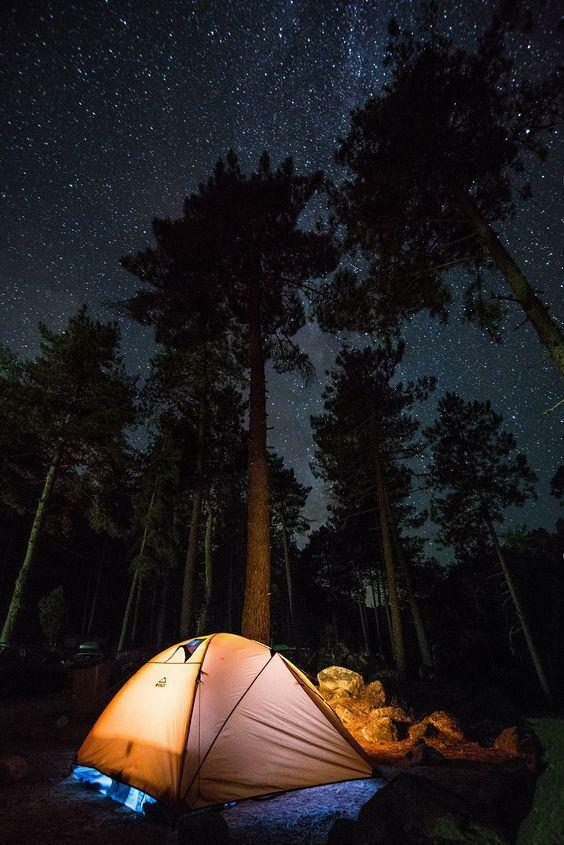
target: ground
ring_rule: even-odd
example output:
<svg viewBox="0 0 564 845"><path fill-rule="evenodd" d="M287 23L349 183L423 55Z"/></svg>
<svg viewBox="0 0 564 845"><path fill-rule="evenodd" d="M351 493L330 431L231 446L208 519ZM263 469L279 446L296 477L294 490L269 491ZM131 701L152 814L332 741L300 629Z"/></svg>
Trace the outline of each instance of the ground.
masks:
<svg viewBox="0 0 564 845"><path fill-rule="evenodd" d="M29 766L26 777L17 783L0 787L0 845L65 845L77 842L84 845L147 845L176 843L175 832L86 789L67 777L74 755L89 727L89 720L73 717L68 727L56 727L57 718L69 712L67 692L0 703L0 755L15 754L25 756ZM243 802L223 812L235 844L242 845L288 845L300 843L323 844L335 817L356 818L360 809L381 785L382 780L370 779L326 786L288 793L268 799Z"/></svg>

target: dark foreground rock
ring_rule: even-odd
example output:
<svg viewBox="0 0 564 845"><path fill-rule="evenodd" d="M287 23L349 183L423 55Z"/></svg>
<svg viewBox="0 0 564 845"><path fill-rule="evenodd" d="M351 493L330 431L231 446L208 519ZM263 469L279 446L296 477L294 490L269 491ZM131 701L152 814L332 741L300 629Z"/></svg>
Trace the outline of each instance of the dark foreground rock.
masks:
<svg viewBox="0 0 564 845"><path fill-rule="evenodd" d="M564 719L532 719L530 726L539 745L541 757L540 772L536 783L532 809L518 831L517 845L556 845L564 842Z"/></svg>
<svg viewBox="0 0 564 845"><path fill-rule="evenodd" d="M354 845L439 845L453 842L484 843L491 845L514 842L519 826L531 808L535 780L523 760L514 760L504 763L473 766L450 765L444 759L438 767L435 760L425 756L423 743L420 758L423 763L401 773L391 773L391 780L361 810L353 831L348 828L340 833L336 827L330 841L344 845L350 841Z"/></svg>
<svg viewBox="0 0 564 845"><path fill-rule="evenodd" d="M505 845L508 841L499 830L489 823L476 820L472 815L461 798L437 785L427 778L405 773L399 775L383 789L378 792L362 809L357 820L352 841L356 845L438 845L455 842L468 843L487 843L491 845Z"/></svg>
<svg viewBox="0 0 564 845"><path fill-rule="evenodd" d="M212 845L228 845L230 839L228 825L221 814L210 812L204 812L185 816L178 822L178 845Z"/></svg>

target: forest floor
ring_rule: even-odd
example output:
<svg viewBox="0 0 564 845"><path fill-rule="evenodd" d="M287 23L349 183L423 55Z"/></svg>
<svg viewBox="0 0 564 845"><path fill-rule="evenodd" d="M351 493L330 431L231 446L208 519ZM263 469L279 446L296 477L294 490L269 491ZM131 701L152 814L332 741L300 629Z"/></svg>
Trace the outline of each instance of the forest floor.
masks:
<svg viewBox="0 0 564 845"><path fill-rule="evenodd" d="M69 708L69 692L50 694L0 702L0 755L21 755L27 760L28 770L24 778L13 784L0 786L0 845L69 845L76 842L82 845L171 845L177 841L176 832L170 828L156 823L96 793L89 791L67 776L75 754L90 726L92 719L72 717ZM223 811L233 842L242 845L297 845L301 842L322 845L335 818L356 818L360 809L382 784L382 780L374 778L324 786L287 793L264 800L249 800ZM71 715L70 725L60 728L55 724L61 715Z"/></svg>

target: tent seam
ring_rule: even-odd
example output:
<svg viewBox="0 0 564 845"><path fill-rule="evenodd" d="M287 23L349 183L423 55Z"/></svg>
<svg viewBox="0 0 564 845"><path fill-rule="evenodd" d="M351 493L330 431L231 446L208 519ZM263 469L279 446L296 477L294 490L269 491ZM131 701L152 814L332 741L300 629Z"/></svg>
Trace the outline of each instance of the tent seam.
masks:
<svg viewBox="0 0 564 845"><path fill-rule="evenodd" d="M199 774L204 764L216 741L222 732L225 726L241 702L262 673L270 663L275 655L272 653L268 660L239 698L225 719L209 746L207 751L193 776L191 781L184 793L183 800L185 801L188 794L193 785L196 778Z"/></svg>
<svg viewBox="0 0 564 845"><path fill-rule="evenodd" d="M206 644L206 648L199 665L199 669L195 681L196 688L188 717L184 738L182 756L182 762L180 766L178 788L176 797L177 803L180 799L180 794L187 751L187 745L194 709L197 694L199 694L200 677L203 671L203 665L205 661L209 647L217 632L209 637Z"/></svg>

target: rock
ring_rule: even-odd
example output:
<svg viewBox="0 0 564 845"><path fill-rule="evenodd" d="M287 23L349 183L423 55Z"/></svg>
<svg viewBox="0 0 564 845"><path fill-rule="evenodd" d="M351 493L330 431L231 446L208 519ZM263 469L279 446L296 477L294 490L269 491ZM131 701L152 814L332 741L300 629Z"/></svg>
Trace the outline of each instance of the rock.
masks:
<svg viewBox="0 0 564 845"><path fill-rule="evenodd" d="M370 708L369 712L371 717L378 719L379 718L388 717L399 722L407 722L411 721L410 718L402 708L398 706L385 706L383 707Z"/></svg>
<svg viewBox="0 0 564 845"><path fill-rule="evenodd" d="M372 719L362 728L361 733L362 737L368 742L394 742L398 740L398 731L392 719L387 717L376 719Z"/></svg>
<svg viewBox="0 0 564 845"><path fill-rule="evenodd" d="M0 757L0 784L3 785L14 783L20 780L26 775L28 768L26 760L22 756L14 755Z"/></svg>
<svg viewBox="0 0 564 845"><path fill-rule="evenodd" d="M511 756L519 756L519 739L518 730L516 726L503 729L494 741L494 747L498 750Z"/></svg>
<svg viewBox="0 0 564 845"><path fill-rule="evenodd" d="M430 725L426 718L410 726L408 730L408 735L409 739L422 739L427 736L432 735L437 735L438 733L437 729Z"/></svg>
<svg viewBox="0 0 564 845"><path fill-rule="evenodd" d="M370 702L372 707L380 707L386 704L386 693L383 685L380 680L375 680L365 686L362 693L364 699Z"/></svg>
<svg viewBox="0 0 564 845"><path fill-rule="evenodd" d="M339 818L334 821L327 838L327 845L353 845L353 837L355 826L355 822L350 819L339 819Z"/></svg>
<svg viewBox="0 0 564 845"><path fill-rule="evenodd" d="M518 825L527 814L531 805L534 786L534 779L522 760L512 760L499 763L462 764L452 766L447 759L443 765L436 765L435 761L423 759L420 764L424 769L412 771L415 777L423 777L445 793L455 796L461 803L467 816L476 822L493 827L513 842ZM437 750L429 747L429 753L437 754ZM418 747L412 751L417 754L421 753Z"/></svg>
<svg viewBox="0 0 564 845"><path fill-rule="evenodd" d="M495 845L506 845L506 839L492 826L474 819L467 811L462 800L457 796L427 779L410 773L402 773L376 793L361 810L354 831L353 845L446 845L453 842Z"/></svg>
<svg viewBox="0 0 564 845"><path fill-rule="evenodd" d="M527 723L533 731L535 739L539 744L542 762L542 768L537 779L532 809L519 828L517 839L518 845L535 845L564 842L563 788L564 780L564 720L556 718L533 719Z"/></svg>
<svg viewBox="0 0 564 845"><path fill-rule="evenodd" d="M68 716L64 715L62 715L57 719L56 723L56 727L61 729L67 727L69 724L69 720Z"/></svg>
<svg viewBox="0 0 564 845"><path fill-rule="evenodd" d="M437 749L428 745L423 740L420 743L406 753L405 757L408 763L413 766L417 765L430 766L441 764L445 759L444 755Z"/></svg>
<svg viewBox="0 0 564 845"><path fill-rule="evenodd" d="M452 742L459 742L464 740L464 735L456 718L450 714L443 711L435 711L410 727L408 733L409 739L417 739L427 737L436 736L440 733L444 738Z"/></svg>
<svg viewBox="0 0 564 845"><path fill-rule="evenodd" d="M318 673L317 677L320 691L324 698L329 691L335 692L340 689L345 690L352 696L358 696L361 692L364 686L364 682L362 676L350 669L340 666L331 666Z"/></svg>
<svg viewBox="0 0 564 845"><path fill-rule="evenodd" d="M343 689L331 690L326 690L324 687L324 693L329 696L326 699L333 707L338 704L346 705L352 702L353 698L347 690Z"/></svg>
<svg viewBox="0 0 564 845"><path fill-rule="evenodd" d="M443 711L435 711L426 718L428 722L447 738L456 741L464 740L464 735L457 719L452 715Z"/></svg>
<svg viewBox="0 0 564 845"><path fill-rule="evenodd" d="M205 812L194 814L189 814L181 818L178 825L178 841L179 845L225 845L230 841L228 825L221 814L213 812Z"/></svg>

